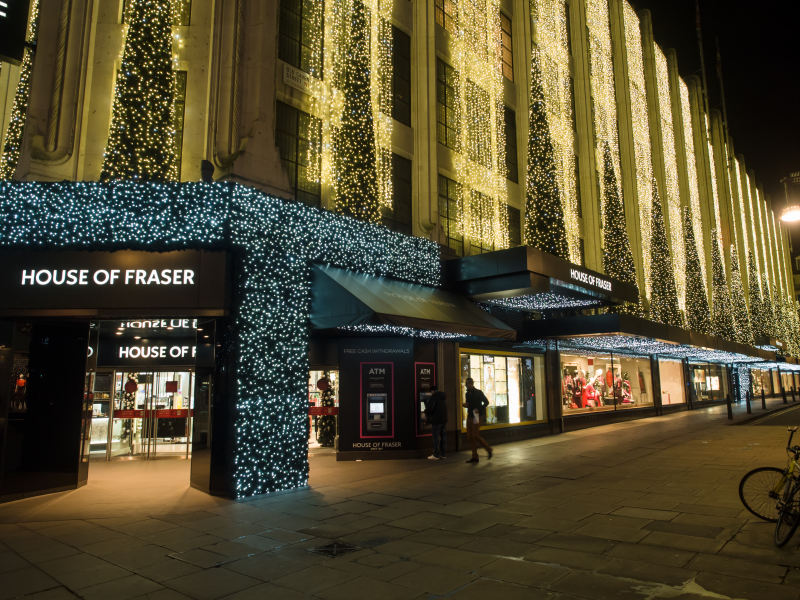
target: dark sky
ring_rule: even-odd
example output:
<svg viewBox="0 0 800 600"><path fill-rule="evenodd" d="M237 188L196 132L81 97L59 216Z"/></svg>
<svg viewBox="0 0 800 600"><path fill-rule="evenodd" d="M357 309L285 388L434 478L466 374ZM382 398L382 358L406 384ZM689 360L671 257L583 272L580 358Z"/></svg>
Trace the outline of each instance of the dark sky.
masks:
<svg viewBox="0 0 800 600"><path fill-rule="evenodd" d="M755 171L757 181L763 184L765 193L770 194L774 209L778 210L784 205L785 197L780 180L791 172L800 170L800 39L798 27L800 20L800 0L767 0L745 3L740 0L700 0L701 19L710 108L721 108L720 85L717 77L715 37L719 39L730 133L736 153L744 155L747 168ZM646 9L651 12L656 42L664 49L673 48L677 51L679 71L683 77L695 73L700 77L700 57L695 30L695 0L633 0L632 4L638 10Z"/></svg>

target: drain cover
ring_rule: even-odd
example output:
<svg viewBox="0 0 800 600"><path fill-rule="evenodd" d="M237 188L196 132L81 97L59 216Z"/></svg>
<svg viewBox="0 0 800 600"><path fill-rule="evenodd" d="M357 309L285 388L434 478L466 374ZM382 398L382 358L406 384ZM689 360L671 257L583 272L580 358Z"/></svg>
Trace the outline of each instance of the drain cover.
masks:
<svg viewBox="0 0 800 600"><path fill-rule="evenodd" d="M306 551L323 555L331 558L335 558L350 553L355 552L361 549L360 547L338 541L334 541L325 545L309 549Z"/></svg>

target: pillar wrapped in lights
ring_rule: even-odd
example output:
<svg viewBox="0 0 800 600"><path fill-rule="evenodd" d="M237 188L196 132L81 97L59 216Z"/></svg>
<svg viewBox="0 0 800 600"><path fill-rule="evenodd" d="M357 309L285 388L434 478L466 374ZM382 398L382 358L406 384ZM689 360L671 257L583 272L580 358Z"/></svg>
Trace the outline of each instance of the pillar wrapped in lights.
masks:
<svg viewBox="0 0 800 600"><path fill-rule="evenodd" d="M705 285L705 277L702 271L699 257L698 246L695 239L694 233L692 212L689 207L684 207L684 235L686 262L686 318L688 329L709 335L713 333L710 310Z"/></svg>
<svg viewBox="0 0 800 600"><path fill-rule="evenodd" d="M101 180L134 179L161 181L174 181L178 179L173 120L173 102L175 91L175 74L173 70L172 35L173 3L169 0L130 0L126 15L128 29L120 68L117 73L110 131L104 158Z"/></svg>
<svg viewBox="0 0 800 600"><path fill-rule="evenodd" d="M748 257L749 300L750 304L750 321L754 337L769 337L769 323L766 316L764 304L762 298L761 286L756 265L756 260L753 251L751 250Z"/></svg>
<svg viewBox="0 0 800 600"><path fill-rule="evenodd" d="M712 256L712 276L713 280L712 299L713 320L714 334L718 336L732 341L736 340L728 286L724 271L724 267L716 230L711 230Z"/></svg>
<svg viewBox="0 0 800 600"><path fill-rule="evenodd" d="M0 160L0 179L7 180L12 179L19 159L23 138L30 92L31 78L35 51L29 47L25 49L22 63L20 67L20 75L16 90L11 114ZM38 28L39 0L34 0L32 4L27 36L28 42L35 42Z"/></svg>
<svg viewBox="0 0 800 600"><path fill-rule="evenodd" d="M531 100L529 130L527 190L525 217L525 243L566 260L570 260L570 250L567 238L564 209L555 160L555 149L552 142L545 101L540 65L541 57L538 51L534 50L532 60Z"/></svg>
<svg viewBox="0 0 800 600"><path fill-rule="evenodd" d="M731 307L733 318L735 341L746 344L754 345L754 338L749 316L740 269L738 254L733 244L730 251L731 289Z"/></svg>
<svg viewBox="0 0 800 600"><path fill-rule="evenodd" d="M651 228L650 259L651 284L650 315L651 319L657 322L678 327L683 327L683 318L679 308L674 276L677 266L673 267L665 228L664 217L657 184L654 178L652 182L653 199Z"/></svg>
<svg viewBox="0 0 800 600"><path fill-rule="evenodd" d="M604 144L603 150L604 162L604 175L603 179L606 196L603 206L603 218L606 224L603 230L604 236L604 269L606 274L624 283L637 285L635 268L627 230L623 205L619 193L619 188L614 169L612 154L608 144ZM640 302L628 303L616 309L625 314L641 315L641 307Z"/></svg>
<svg viewBox="0 0 800 600"><path fill-rule="evenodd" d="M238 257L230 339L235 351L235 421L233 425L230 460L234 468L229 492L239 497L306 485L308 475L307 444L308 313L310 308L311 262L318 261L362 273L436 286L441 284L438 244L428 240L397 234L379 226L269 196L255 189L220 183L169 183L124 181L107 183L0 183L0 247L43 250L134 250L165 251L191 249L236 251Z"/></svg>

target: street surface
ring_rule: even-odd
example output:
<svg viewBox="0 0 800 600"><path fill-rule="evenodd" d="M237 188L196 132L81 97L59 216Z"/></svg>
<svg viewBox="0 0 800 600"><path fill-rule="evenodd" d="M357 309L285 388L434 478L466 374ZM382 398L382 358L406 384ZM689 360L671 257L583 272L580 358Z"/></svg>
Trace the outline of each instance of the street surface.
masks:
<svg viewBox="0 0 800 600"><path fill-rule="evenodd" d="M0 505L0 598L119 600L245 599L403 600L435 598L525 600L585 598L595 600L626 598L800 600L800 533L783 550L773 547L773 525L753 519L741 506L737 490L741 476L755 466L785 465L786 424L800 424L800 404L787 413L746 425L743 407L735 407L736 421L731 425L722 406L498 446L493 459L465 465L469 452L451 453L446 460L336 462L332 454L313 453L310 488L242 502L210 497L188 487L188 461L92 463L89 484L80 490ZM784 408L780 400L770 400L769 409Z"/></svg>

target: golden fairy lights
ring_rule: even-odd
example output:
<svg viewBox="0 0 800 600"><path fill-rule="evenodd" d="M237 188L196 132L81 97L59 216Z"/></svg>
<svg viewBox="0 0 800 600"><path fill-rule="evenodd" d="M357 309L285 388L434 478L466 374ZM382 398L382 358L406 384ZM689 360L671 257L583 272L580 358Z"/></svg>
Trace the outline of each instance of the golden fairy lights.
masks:
<svg viewBox="0 0 800 600"><path fill-rule="evenodd" d="M708 116L704 115L706 131L708 132L707 141L707 149L710 168L714 210L714 214L715 222L714 221L715 234L720 247L723 245L721 229L721 221L718 189L716 175L717 175L714 156L714 150L711 141L711 132L708 120ZM724 260L723 262L723 271L724 269Z"/></svg>
<svg viewBox="0 0 800 600"><path fill-rule="evenodd" d="M452 39L453 66L456 73L455 98L461 123L458 129L457 153L455 158L457 178L459 182L459 208L458 223L460 232L475 243L500 249L508 246L508 225L505 156L504 99L502 45L499 0L457 0L457 27Z"/></svg>
<svg viewBox="0 0 800 600"><path fill-rule="evenodd" d="M604 146L607 142L610 151L614 173L618 188L621 177L621 173L617 127L617 113L608 4L606 0L586 0L586 12L589 37L589 46L591 70L590 75L591 88L594 101L594 120L597 142L595 151L597 171L604 173ZM602 176L599 180L601 203L608 196ZM621 196L621 189L616 192ZM601 210L601 215L606 211Z"/></svg>
<svg viewBox="0 0 800 600"><path fill-rule="evenodd" d="M755 192L755 187L749 175L745 171L742 167L741 174L742 187L744 191L743 198L746 204L747 213L744 217L749 225L748 235L756 252L751 252L753 257L756 277L760 279L761 265L760 253L757 248L759 244L756 228L756 216L753 199ZM748 279L750 282L749 271L748 273Z"/></svg>
<svg viewBox="0 0 800 600"><path fill-rule="evenodd" d="M735 157L732 161L734 166L737 202L737 206L740 217L740 222L738 226L740 230L744 252L741 260L745 260L749 253L749 244L747 228L747 222L745 200L745 192L743 189L739 162ZM742 267L741 272L745 273L746 269Z"/></svg>
<svg viewBox="0 0 800 600"><path fill-rule="evenodd" d="M647 105L642 44L639 18L629 3L623 2L623 9L631 107L632 129L634 145L636 176L642 249L642 257L650 257L653 191L652 186L653 176L649 118ZM649 259L642 260L647 297L651 295L651 263Z"/></svg>
<svg viewBox="0 0 800 600"><path fill-rule="evenodd" d="M538 61L547 119L556 167L556 176L563 212L570 258L573 263L580 263L580 244L578 200L576 188L573 118L573 104L570 71L570 51L567 22L569 6L562 0L534 0L531 4L531 10L536 23L536 45L532 62Z"/></svg>
<svg viewBox="0 0 800 600"><path fill-rule="evenodd" d="M369 16L370 40L366 62L370 67L371 115L375 137L378 198L380 206L392 207L391 135L393 122L391 118L392 38L391 19L393 4L392 0L334 0L327 2L306 3L311 11L310 21L316 25L311 32L311 57L309 69L312 76L311 95L311 113L321 120L320 140L313 140L309 147L308 176L310 180L318 181L329 190L333 198L337 198L337 165L352 159L353 150L348 148L347 140L337 140L337 131L341 126L347 65L354 60L353 52L359 52L348 42L352 39L350 28L354 2L362 2Z"/></svg>
<svg viewBox="0 0 800 600"><path fill-rule="evenodd" d="M684 131L684 139L686 150L686 166L687 170L693 233L695 239L699 245L697 250L703 282L707 282L705 255L702 244L704 238L703 231L697 171L697 162L695 152L695 148L688 88L681 78L679 85L682 118Z"/></svg>
<svg viewBox="0 0 800 600"><path fill-rule="evenodd" d="M656 44L654 49L662 139L666 190L665 201L669 217L672 257L672 264L675 275L676 289L680 308L685 310L685 264L684 241L682 229L681 205L672 110L672 102L669 81L669 72L666 58L661 49Z"/></svg>

